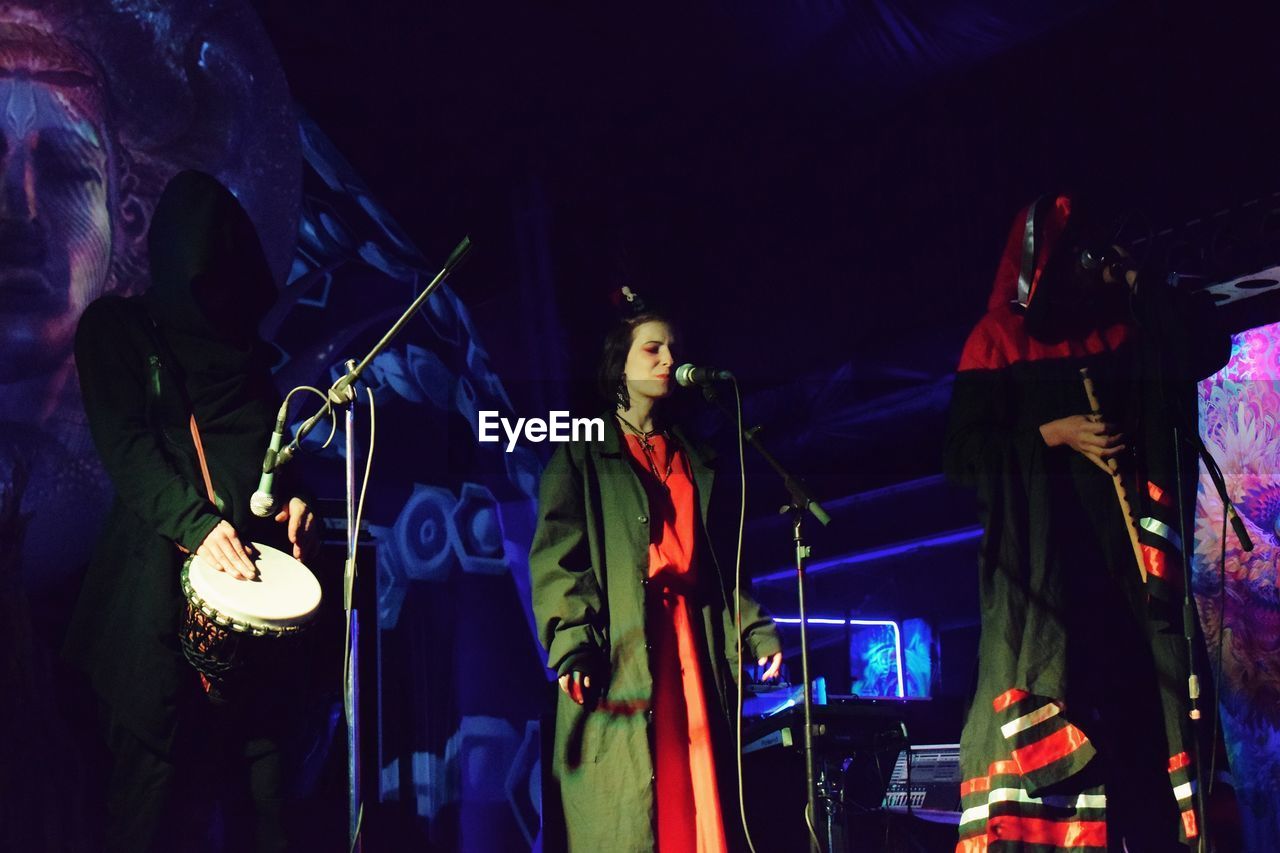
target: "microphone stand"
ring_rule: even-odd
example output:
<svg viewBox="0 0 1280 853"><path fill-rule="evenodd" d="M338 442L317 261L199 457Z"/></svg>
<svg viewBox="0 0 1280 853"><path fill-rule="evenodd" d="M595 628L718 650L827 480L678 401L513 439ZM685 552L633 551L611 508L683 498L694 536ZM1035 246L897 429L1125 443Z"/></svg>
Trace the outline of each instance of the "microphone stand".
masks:
<svg viewBox="0 0 1280 853"><path fill-rule="evenodd" d="M321 420L331 415L336 406L345 410L346 443L346 466L347 551L344 566L344 610L347 615L347 644L349 656L345 669L344 706L347 729L348 767L349 850L356 853L362 850L361 831L363 808L361 789L359 686L359 615L355 606L356 552L358 533L356 529L356 483L354 425L355 384L365 369L392 341L433 293L461 263L471 249L470 237L464 237L452 252L439 272L360 362L346 361L347 372L329 388L325 401L317 412L301 424L293 439L264 469L268 474L286 463L297 453L301 442Z"/></svg>
<svg viewBox="0 0 1280 853"><path fill-rule="evenodd" d="M360 628L359 611L355 603L354 588L356 573L356 551L359 533L357 529L355 445L354 436L355 395L353 387L347 386L346 400L343 404L345 435L345 495L347 526L347 551L344 563L344 611L347 615L347 660L344 667L344 709L347 726L349 845L350 853L362 853L361 831L363 808L361 788L363 776L361 735L359 666L360 658ZM355 364L349 360L346 364L349 375Z"/></svg>
<svg viewBox="0 0 1280 853"><path fill-rule="evenodd" d="M809 647L807 633L806 588L806 561L810 555L810 547L803 538L803 522L807 511L825 526L830 523L830 516L802 482L791 474L764 446L757 437L758 428L745 429L740 422L736 424L742 438L756 450L769 466L781 477L790 497L790 502L779 511L791 515L797 577L797 591L799 607L803 710L804 719L803 750L806 785L806 824L810 840L810 853L822 853L816 837L817 812L817 798L813 744L812 693L809 663ZM736 422L737 418L722 402L713 386L705 385L702 390L707 400L716 404Z"/></svg>
<svg viewBox="0 0 1280 853"><path fill-rule="evenodd" d="M1200 436L1198 430L1173 403L1174 396L1164 396L1164 403L1172 429L1181 559L1184 589L1182 613L1183 631L1187 652L1188 680L1187 686L1188 708L1192 737L1191 744L1196 786L1193 809L1198 817L1198 850L1208 850L1207 786L1211 781L1204 776L1202 713L1199 707L1200 685L1196 660L1196 638L1197 618L1193 590L1189 549L1193 547L1193 531L1188 529L1187 494L1185 489L1182 456L1183 443L1191 449L1198 462L1202 460L1223 506L1223 510L1244 551L1252 551L1254 546L1230 498L1222 472ZM1156 350L1157 381L1165 387L1166 353L1162 345L1167 329L1143 329L1154 337ZM1168 289L1175 292L1180 279L1203 279L1173 272L1167 278ZM1137 298L1139 285L1135 271L1132 298ZM1208 748L1216 751L1216 743L1209 742ZM1214 703L1221 701L1215 692ZM1130 308L1138 318L1137 310Z"/></svg>
<svg viewBox="0 0 1280 853"><path fill-rule="evenodd" d="M1208 838L1207 787L1213 783L1204 777L1202 714L1199 707L1200 685L1196 662L1196 623L1197 617L1191 581L1192 575L1188 550L1192 542L1187 529L1186 494L1184 490L1182 464L1175 464L1180 532L1182 540L1181 557L1184 585L1183 610L1183 630L1188 656L1188 715L1192 723L1195 774L1196 778L1195 809L1200 815L1198 849L1207 849ZM1253 551L1254 545L1229 496L1225 480L1219 467L1197 432L1185 442L1193 448L1198 461L1202 460L1222 503L1223 509L1244 551ZM1176 416L1173 425L1174 447L1181 447L1184 438ZM1216 742L1208 742L1208 750L1216 750ZM1215 692L1213 699L1215 703L1221 701ZM1219 625L1219 632L1225 630L1225 625ZM1221 712L1215 707L1214 714ZM1225 540L1220 546L1225 549Z"/></svg>

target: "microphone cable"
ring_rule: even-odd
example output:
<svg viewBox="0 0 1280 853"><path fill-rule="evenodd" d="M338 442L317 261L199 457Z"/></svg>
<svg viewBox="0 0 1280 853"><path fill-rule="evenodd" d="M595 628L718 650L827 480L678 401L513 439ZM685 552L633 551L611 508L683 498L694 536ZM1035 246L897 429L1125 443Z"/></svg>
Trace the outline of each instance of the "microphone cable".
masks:
<svg viewBox="0 0 1280 853"><path fill-rule="evenodd" d="M327 395L317 387L306 385L300 385L290 390L283 400L281 407L281 412L287 412L292 396L299 391L306 391L315 394L321 398L322 402L328 402ZM336 417L336 413L331 406L329 411L331 422L331 426L330 433L322 444L319 449L326 449L332 441L336 433L337 424Z"/></svg>
<svg viewBox="0 0 1280 853"><path fill-rule="evenodd" d="M743 640L741 616L742 582L742 556L745 526L746 497L745 446L742 400L738 380L732 379L735 395L736 427L740 477L740 501L738 530L735 559L735 591L734 614L738 670L736 681L736 713L735 717L737 781L740 821L750 853L756 853L748 824L745 803L745 782L743 752L743 719L745 670L743 656Z"/></svg>
<svg viewBox="0 0 1280 853"><path fill-rule="evenodd" d="M353 710L349 703L353 675L351 645L354 584L356 573L356 558L358 539L368 485L371 478L371 469L376 437L376 407L373 390L366 385L365 389L368 397L370 431L365 470L354 514L354 526L348 533L349 550L347 569L344 573L343 592L344 596L345 626L343 662L343 684L344 714L347 721L351 720ZM360 844L363 820L364 804L361 799L348 853L353 853Z"/></svg>
<svg viewBox="0 0 1280 853"><path fill-rule="evenodd" d="M743 637L741 617L742 582L742 556L745 526L746 502L745 439L742 401L740 388L736 378L731 378L735 393L736 428L740 477L740 500L738 534L735 558L735 630L738 665L736 699L736 761L739 810L741 824L750 853L757 853L749 828L745 804L745 783L743 741L743 713L745 689L745 677L743 657ZM815 850L822 850L806 800L804 809L806 828Z"/></svg>

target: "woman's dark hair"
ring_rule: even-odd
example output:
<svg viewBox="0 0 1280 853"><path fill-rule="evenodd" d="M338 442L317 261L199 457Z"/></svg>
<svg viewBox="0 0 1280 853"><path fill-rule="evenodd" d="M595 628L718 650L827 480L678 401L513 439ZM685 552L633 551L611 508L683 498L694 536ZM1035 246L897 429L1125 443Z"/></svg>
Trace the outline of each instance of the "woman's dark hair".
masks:
<svg viewBox="0 0 1280 853"><path fill-rule="evenodd" d="M619 322L606 334L597 374L597 389L601 397L612 407L628 407L630 403L629 395L623 375L626 362L632 343L635 329L646 322L661 322L672 328L672 322L663 314L652 311L644 311Z"/></svg>

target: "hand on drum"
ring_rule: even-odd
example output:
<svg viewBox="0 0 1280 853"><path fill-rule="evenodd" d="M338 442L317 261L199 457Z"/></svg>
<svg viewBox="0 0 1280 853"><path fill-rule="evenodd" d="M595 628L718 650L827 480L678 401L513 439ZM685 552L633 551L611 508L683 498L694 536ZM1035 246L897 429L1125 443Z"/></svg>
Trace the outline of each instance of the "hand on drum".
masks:
<svg viewBox="0 0 1280 853"><path fill-rule="evenodd" d="M196 551L197 555L219 571L225 572L240 580L252 580L258 576L253 561L255 554L251 547L241 543L233 526L227 520L221 520L218 524L205 538Z"/></svg>
<svg viewBox="0 0 1280 853"><path fill-rule="evenodd" d="M302 499L295 497L275 516L275 521L281 523L288 522L288 539L293 546L291 555L296 559L306 563L312 558L319 543L319 527L316 523L314 514Z"/></svg>

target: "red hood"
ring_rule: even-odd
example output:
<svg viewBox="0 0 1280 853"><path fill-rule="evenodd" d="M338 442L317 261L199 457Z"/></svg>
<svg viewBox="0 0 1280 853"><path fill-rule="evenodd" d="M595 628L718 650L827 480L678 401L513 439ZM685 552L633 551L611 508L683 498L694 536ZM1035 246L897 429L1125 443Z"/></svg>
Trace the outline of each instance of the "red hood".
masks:
<svg viewBox="0 0 1280 853"><path fill-rule="evenodd" d="M959 370L1004 368L1018 361L1080 357L1116 349L1128 339L1132 330L1127 322L1120 322L1101 329L1095 329L1081 337L1046 343L1030 336L1025 329L1023 307L1017 304L1019 275L1021 270L1028 205L1020 210L1013 220L1006 246L998 266L986 314L971 333L962 354ZM1065 229L1071 214L1071 197L1059 194L1051 203L1045 198L1036 237L1037 249L1028 304L1034 298L1046 265Z"/></svg>
<svg viewBox="0 0 1280 853"><path fill-rule="evenodd" d="M991 296L988 305L989 311L1016 301L1018 296L1018 282L1022 264L1026 219L1031 205L1022 208L1013 220L1006 246L998 266ZM1033 298L1047 261L1057 244L1071 215L1071 198L1061 194L1051 201L1044 199L1036 236L1036 255L1030 293Z"/></svg>

